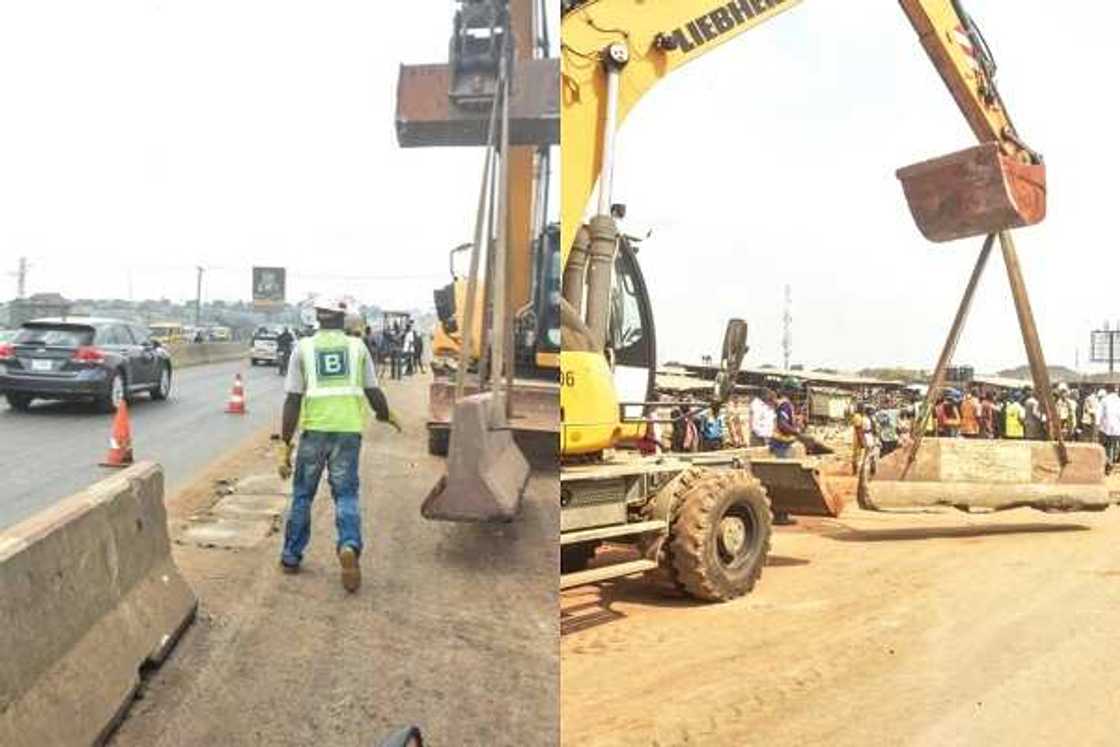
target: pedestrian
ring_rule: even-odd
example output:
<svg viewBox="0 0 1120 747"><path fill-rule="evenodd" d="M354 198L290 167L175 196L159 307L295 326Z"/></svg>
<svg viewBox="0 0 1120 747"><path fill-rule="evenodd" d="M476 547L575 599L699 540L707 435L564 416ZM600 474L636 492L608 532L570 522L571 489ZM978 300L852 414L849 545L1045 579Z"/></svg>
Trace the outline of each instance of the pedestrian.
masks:
<svg viewBox="0 0 1120 747"><path fill-rule="evenodd" d="M1106 387L1106 394L1099 406L1098 424L1102 435L1107 456L1107 471L1111 472L1112 467L1120 456L1120 413L1120 397L1117 393L1117 388L1115 384L1109 383Z"/></svg>
<svg viewBox="0 0 1120 747"><path fill-rule="evenodd" d="M893 407L888 407L878 411L875 415L875 421L878 427L881 456L885 457L897 449L900 441L899 425L900 419L900 413L898 409Z"/></svg>
<svg viewBox="0 0 1120 747"><path fill-rule="evenodd" d="M773 404L775 400L774 392L768 388L762 390L761 394L752 399L750 406L750 446L767 446L774 432L775 419L776 415Z"/></svg>
<svg viewBox="0 0 1120 747"><path fill-rule="evenodd" d="M774 429L768 441L771 454L779 458L793 458L793 445L799 441L801 435L796 423L794 407L789 395L793 388L791 384L784 384L780 396L772 400L770 404L775 414ZM769 394L773 398L773 392Z"/></svg>
<svg viewBox="0 0 1120 747"><path fill-rule="evenodd" d="M1004 426L1003 431L1005 439L1022 440L1025 435L1026 409L1020 402L1021 396L1015 392L1008 394L1008 399L1004 407Z"/></svg>
<svg viewBox="0 0 1120 747"><path fill-rule="evenodd" d="M1039 400L1035 397L1032 387L1025 387L1026 395L1022 403L1026 412L1025 425L1025 438L1029 440L1045 440L1045 417L1041 410Z"/></svg>
<svg viewBox="0 0 1120 747"><path fill-rule="evenodd" d="M996 405L991 391L985 390L982 395L979 413L980 438L987 439L992 439L996 437L996 425L997 417Z"/></svg>
<svg viewBox="0 0 1120 747"><path fill-rule="evenodd" d="M405 374L409 376L413 375L415 371L414 342L413 336L410 327L404 331L402 338L402 358L405 369Z"/></svg>
<svg viewBox="0 0 1120 747"><path fill-rule="evenodd" d="M277 363L279 372L281 376L285 376L287 372L289 360L293 346L295 342L295 337L286 325L278 336L276 341L277 347Z"/></svg>
<svg viewBox="0 0 1120 747"><path fill-rule="evenodd" d="M423 337L419 330L414 330L413 335L413 351L416 368L422 373L426 372L424 367L423 356L424 346Z"/></svg>
<svg viewBox="0 0 1120 747"><path fill-rule="evenodd" d="M770 404L775 413L774 428L769 441L770 454L782 459L794 458L793 445L801 439L801 433L797 425L794 407L790 397L797 388L796 380L788 379L782 383L782 395L774 400L774 394L770 393L772 400ZM774 510L773 524L778 525L789 525L795 523L787 511Z"/></svg>
<svg viewBox="0 0 1120 747"><path fill-rule="evenodd" d="M980 422L980 410L981 406L974 389L969 389L966 394L960 406L960 434L966 438L979 438L981 429Z"/></svg>
<svg viewBox="0 0 1120 747"><path fill-rule="evenodd" d="M949 393L942 396L935 410L937 422L937 433L939 437L954 438L959 436L961 422L960 411L955 394Z"/></svg>
<svg viewBox="0 0 1120 747"><path fill-rule="evenodd" d="M1072 440L1076 427L1076 404L1072 401L1068 385L1063 382L1058 385L1055 400L1055 410L1063 440Z"/></svg>
<svg viewBox="0 0 1120 747"><path fill-rule="evenodd" d="M700 426L701 446L701 451L720 451L723 447L725 424L720 405L716 403L702 415Z"/></svg>
<svg viewBox="0 0 1120 747"><path fill-rule="evenodd" d="M1080 440L1084 442L1097 442L1098 438L1097 427L1097 412L1099 399L1097 393L1090 390L1081 402L1080 413Z"/></svg>
<svg viewBox="0 0 1120 747"><path fill-rule="evenodd" d="M282 432L276 449L278 471L283 480L293 476L292 494L280 562L285 573L298 573L311 532L311 505L325 467L328 472L328 479L335 505L337 534L336 553L340 564L342 586L349 592L357 591L361 580L359 560L362 550L359 480L358 473L361 439L368 402L378 420L402 430L378 384L375 367L362 342L344 334L345 304L323 299L314 303L320 329L313 337L301 339L291 358L284 388L287 394L283 409ZM292 465L292 440L298 427L300 434L294 469Z"/></svg>

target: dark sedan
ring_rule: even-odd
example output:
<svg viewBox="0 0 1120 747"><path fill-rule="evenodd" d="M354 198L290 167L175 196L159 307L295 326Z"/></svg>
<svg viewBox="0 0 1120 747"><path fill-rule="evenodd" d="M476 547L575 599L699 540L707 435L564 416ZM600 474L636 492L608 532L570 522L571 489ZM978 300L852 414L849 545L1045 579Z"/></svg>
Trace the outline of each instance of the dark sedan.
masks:
<svg viewBox="0 0 1120 747"><path fill-rule="evenodd" d="M14 410L26 410L34 399L69 400L95 400L105 411L115 411L122 398L130 398L138 392L149 392L154 400L167 399L171 387L172 365L169 354L151 336L144 326L114 319L71 318L34 320L23 324L11 340L0 344L0 391Z"/></svg>

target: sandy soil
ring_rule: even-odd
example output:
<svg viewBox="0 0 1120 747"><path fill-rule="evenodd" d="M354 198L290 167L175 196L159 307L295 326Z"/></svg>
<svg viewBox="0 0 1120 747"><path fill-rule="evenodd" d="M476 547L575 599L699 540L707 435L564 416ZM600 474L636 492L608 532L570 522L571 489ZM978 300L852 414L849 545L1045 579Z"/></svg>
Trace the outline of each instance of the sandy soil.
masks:
<svg viewBox="0 0 1120 747"><path fill-rule="evenodd" d="M376 423L367 434L363 449L363 588L351 597L340 587L334 551L333 506L326 491L315 502L311 548L300 576L285 576L277 568L280 534L249 550L234 551L173 545L177 562L201 599L199 617L164 666L154 673L112 743L119 746L238 745L372 745L398 725L419 723L431 745L548 745L557 742L559 689L557 590L558 483L555 471L534 474L520 518L511 525L466 526L427 522L419 517L419 504L443 468L442 460L427 455L424 421L427 382L419 377L410 382L387 382L389 400L405 421L403 438ZM272 469L263 432L170 502L171 525L216 501L213 481Z"/></svg>
<svg viewBox="0 0 1120 747"><path fill-rule="evenodd" d="M985 515L943 511L887 515L849 508L836 520L803 519L800 526L776 529L770 561L754 594L732 603L711 606L682 599L638 577L562 593L562 743L573 745L970 745L1115 744L1120 710L1120 585L1120 508L1097 514L1052 515L1025 510Z"/></svg>

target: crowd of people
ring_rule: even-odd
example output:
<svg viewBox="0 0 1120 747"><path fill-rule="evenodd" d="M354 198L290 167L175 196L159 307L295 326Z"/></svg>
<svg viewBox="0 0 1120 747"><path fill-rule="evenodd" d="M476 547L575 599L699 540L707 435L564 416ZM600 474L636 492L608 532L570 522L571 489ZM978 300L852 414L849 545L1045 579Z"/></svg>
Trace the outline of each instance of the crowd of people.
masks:
<svg viewBox="0 0 1120 747"><path fill-rule="evenodd" d="M981 387L945 388L934 401L931 413L924 413L924 400L911 393L880 393L854 404L849 413L853 472L857 471L866 455L885 456L908 443L917 428L924 428L925 435L946 438L1048 440L1050 430L1047 415L1031 385L1018 390L1002 391ZM724 407L716 406L689 412L675 407L666 418L655 418L639 446L646 453L657 451L688 452L766 446L775 457L788 457L795 443L802 440L808 417L805 401L794 402L800 391L798 383L783 383L779 390L764 389L747 400L736 400ZM1057 420L1063 439L1068 441L1097 442L1105 448L1109 467L1120 461L1120 393L1116 384L1082 390L1060 383L1053 393Z"/></svg>
<svg viewBox="0 0 1120 747"><path fill-rule="evenodd" d="M400 379L404 376L410 376L417 372L425 372L423 360L424 346L423 334L415 327L414 321L410 318L403 323L394 321L378 333L368 326L363 335L367 346L380 364L388 368L392 379Z"/></svg>

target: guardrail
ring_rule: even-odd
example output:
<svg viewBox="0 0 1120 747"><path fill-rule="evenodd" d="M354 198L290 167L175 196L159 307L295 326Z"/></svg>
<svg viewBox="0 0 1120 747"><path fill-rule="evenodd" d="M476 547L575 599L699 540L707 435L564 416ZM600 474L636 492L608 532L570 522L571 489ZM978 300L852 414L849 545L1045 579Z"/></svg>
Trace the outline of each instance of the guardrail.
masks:
<svg viewBox="0 0 1120 747"><path fill-rule="evenodd" d="M171 354L173 365L178 368L222 362L241 359L247 357L249 350L249 344L242 342L229 342L227 343L174 343L166 346L167 351Z"/></svg>

